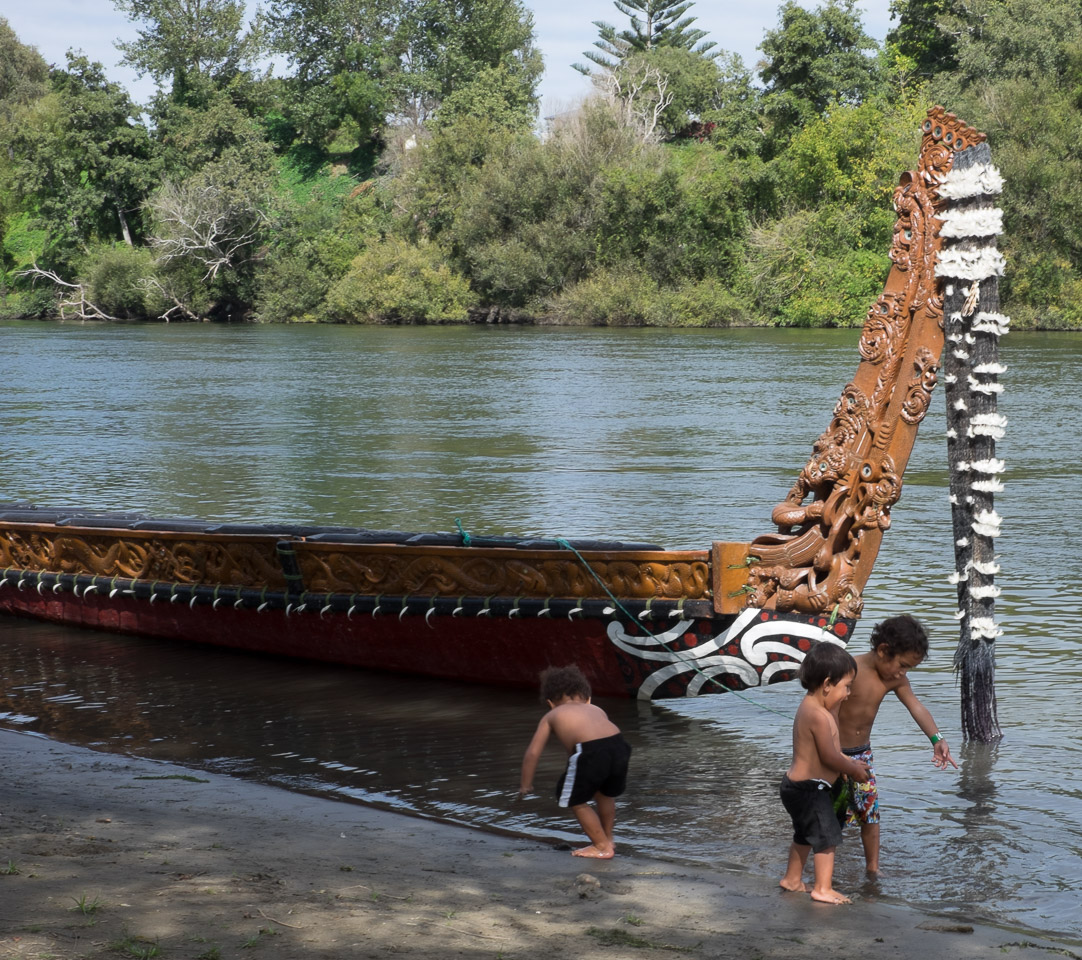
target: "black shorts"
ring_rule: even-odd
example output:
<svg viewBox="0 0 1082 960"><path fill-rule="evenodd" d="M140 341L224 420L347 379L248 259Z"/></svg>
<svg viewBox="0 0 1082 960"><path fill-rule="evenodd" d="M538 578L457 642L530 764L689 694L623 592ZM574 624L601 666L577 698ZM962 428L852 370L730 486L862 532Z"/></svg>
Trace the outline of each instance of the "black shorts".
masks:
<svg viewBox="0 0 1082 960"><path fill-rule="evenodd" d="M793 823L793 842L798 845L810 846L815 854L840 845L842 841L842 830L834 811L830 785L818 780L792 781L785 775L780 786L781 800Z"/></svg>
<svg viewBox="0 0 1082 960"><path fill-rule="evenodd" d="M619 733L611 736L577 744L576 749L569 758L567 768L557 783L556 795L560 807L570 807L589 802L598 792L609 797L620 796L625 790L631 747Z"/></svg>

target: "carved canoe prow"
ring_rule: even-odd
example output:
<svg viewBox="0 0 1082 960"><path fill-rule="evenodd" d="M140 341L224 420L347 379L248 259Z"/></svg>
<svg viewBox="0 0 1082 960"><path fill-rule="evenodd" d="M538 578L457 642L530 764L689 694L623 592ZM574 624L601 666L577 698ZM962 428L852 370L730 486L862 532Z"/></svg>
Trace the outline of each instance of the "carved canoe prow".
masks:
<svg viewBox="0 0 1082 960"><path fill-rule="evenodd" d="M778 532L756 537L750 548L747 606L784 612L823 613L855 618L862 614L864 589L902 489L902 477L936 383L944 341L943 290L935 268L942 246L939 216L952 201L939 195L940 186L952 169L956 157L986 140L985 136L937 106L924 121L918 170L903 174L893 196L897 216L890 255L892 263L883 292L869 310L860 340L860 361L854 378L842 391L829 426L813 445L813 453L784 501L771 513Z"/></svg>

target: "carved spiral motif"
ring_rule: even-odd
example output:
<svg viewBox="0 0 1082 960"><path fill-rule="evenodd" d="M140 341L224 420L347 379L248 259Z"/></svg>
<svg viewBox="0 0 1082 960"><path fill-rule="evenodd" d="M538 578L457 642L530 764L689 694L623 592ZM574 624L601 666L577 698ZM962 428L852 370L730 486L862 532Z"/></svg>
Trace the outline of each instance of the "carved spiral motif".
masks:
<svg viewBox="0 0 1082 960"><path fill-rule="evenodd" d="M897 217L890 252L892 266L884 292L868 310L859 346L862 367L842 398L830 426L815 442L812 455L786 498L771 514L778 531L755 539L749 552L759 560L750 570L748 605L803 612L838 610L843 616L858 615L863 604L857 584L862 583L879 540L860 567L867 533L890 527L890 512L903 487L896 463L906 464L913 441L913 428L926 416L938 374L938 353L942 343L943 305L934 270L939 241L936 214L939 184L952 167L955 153L983 140L985 136L938 107L924 120L919 169L902 175L893 197ZM907 369L905 357L914 357Z"/></svg>
<svg viewBox="0 0 1082 960"><path fill-rule="evenodd" d="M938 381L938 363L936 358L927 347L921 347L914 360L914 375L909 384L901 415L908 423L917 424L924 418L930 406L932 393Z"/></svg>

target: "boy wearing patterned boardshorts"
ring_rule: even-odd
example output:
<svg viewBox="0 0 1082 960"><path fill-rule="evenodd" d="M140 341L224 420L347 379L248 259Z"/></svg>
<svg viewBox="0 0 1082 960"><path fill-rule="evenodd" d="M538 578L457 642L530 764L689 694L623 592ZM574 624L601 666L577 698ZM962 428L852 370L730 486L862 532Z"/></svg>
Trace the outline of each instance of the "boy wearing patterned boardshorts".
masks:
<svg viewBox="0 0 1082 960"><path fill-rule="evenodd" d="M918 699L906 675L928 656L928 637L922 625L913 616L901 615L884 620L874 627L871 636L871 651L856 656L857 671L850 697L841 704L838 713L838 723L841 746L845 755L868 764L870 776L865 784L848 781L843 784L848 809L847 824L859 824L868 875L873 878L879 874L880 816L873 755L870 742L871 730L881 704L888 693L895 693L933 745L933 764L943 770L948 763L958 768L930 712Z"/></svg>
<svg viewBox="0 0 1082 960"><path fill-rule="evenodd" d="M631 750L617 726L611 722L603 710L591 703L591 690L588 682L577 666L550 667L541 674L541 698L550 708L540 722L523 759L519 791L520 797L531 792L538 762L550 735L554 734L569 755L567 767L557 784L556 793L559 806L571 809L591 844L573 851L574 856L607 859L614 857L613 829L615 820L615 798L624 793Z"/></svg>

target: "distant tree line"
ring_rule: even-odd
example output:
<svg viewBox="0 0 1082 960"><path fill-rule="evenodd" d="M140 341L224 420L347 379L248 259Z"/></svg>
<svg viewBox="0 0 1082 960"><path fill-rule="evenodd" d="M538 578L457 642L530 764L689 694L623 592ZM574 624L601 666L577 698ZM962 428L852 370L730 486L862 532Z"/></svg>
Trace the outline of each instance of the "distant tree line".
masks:
<svg viewBox="0 0 1082 960"><path fill-rule="evenodd" d="M690 0L615 0L626 27L597 21L598 39L578 69L592 77L595 94L559 116L539 118L537 89L542 70L530 12L520 0L270 0L250 18L242 0L114 0L137 27L137 39L119 46L128 65L155 80L157 95L142 106L78 50L52 67L0 20L0 316L288 322L442 323L475 320L580 324L852 326L860 323L884 281L894 215L889 202L898 174L913 164L922 114L938 102L988 133L1005 180L1004 303L1018 325L1064 329L1082 324L1082 0L891 0L892 29L882 46L867 35L855 0L828 0L813 11L786 1L753 69L697 30Z"/></svg>

